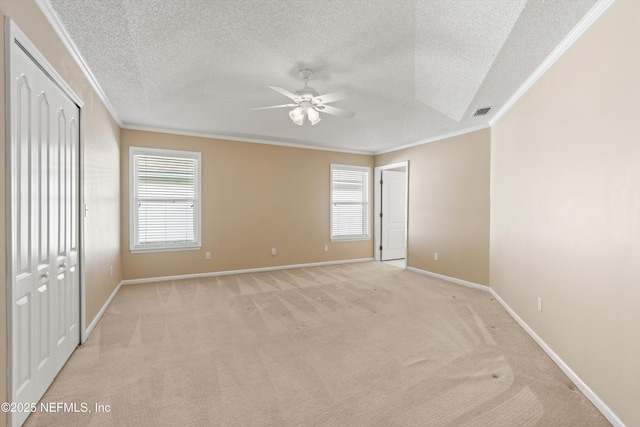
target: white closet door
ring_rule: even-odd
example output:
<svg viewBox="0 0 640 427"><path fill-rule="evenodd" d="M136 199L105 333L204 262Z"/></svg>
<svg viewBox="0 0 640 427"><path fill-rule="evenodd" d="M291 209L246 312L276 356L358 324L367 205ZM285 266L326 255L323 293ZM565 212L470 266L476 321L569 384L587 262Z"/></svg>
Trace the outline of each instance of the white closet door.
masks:
<svg viewBox="0 0 640 427"><path fill-rule="evenodd" d="M35 348L34 396L44 392L53 379L54 375L54 361L52 356L51 333L52 285L53 279L52 262L50 248L53 241L52 230L54 216L50 199L53 192L51 185L51 152L50 154L52 104L53 100L49 89L50 81L41 71L32 69L31 60L22 54L21 66L28 72L29 78L33 82L34 94L34 109L32 116L34 163L34 168L31 174L33 178L31 189L35 194L34 212L35 216L35 223L33 229L36 242L35 254L37 262L37 270L34 296L35 322L32 329L36 340Z"/></svg>
<svg viewBox="0 0 640 427"><path fill-rule="evenodd" d="M66 95L21 48L16 47L11 57L11 139L10 143L11 193L11 327L11 401L16 402L37 402L44 393L79 342L78 204L78 179L79 109ZM29 413L12 414L11 424L20 425Z"/></svg>
<svg viewBox="0 0 640 427"><path fill-rule="evenodd" d="M33 177L38 158L32 134L33 123L32 102L35 98L36 80L35 74L28 69L21 73L16 73L12 83L13 88L12 111L11 170L12 234L11 238L12 250L12 309L11 376L14 402L27 402L34 394L34 367L37 359L49 350L39 351L34 346L43 343L31 333L36 328L37 312L42 312L40 305L49 298L48 282L44 276L45 270L41 273L43 277L38 276L37 263L34 250L40 235L39 225L36 221L37 201L32 191ZM17 67L23 68L26 63L24 55L16 56L13 63ZM36 295L36 284L46 286ZM48 249L45 258L47 263L49 259Z"/></svg>
<svg viewBox="0 0 640 427"><path fill-rule="evenodd" d="M59 371L79 342L79 280L77 260L77 201L77 174L78 112L78 107L56 86L55 101L55 133L51 143L53 166L52 192L56 200L51 202L56 212L52 239L56 244L53 248L52 259L54 267L54 276L52 280L52 290L53 300L52 309L54 337L55 371Z"/></svg>

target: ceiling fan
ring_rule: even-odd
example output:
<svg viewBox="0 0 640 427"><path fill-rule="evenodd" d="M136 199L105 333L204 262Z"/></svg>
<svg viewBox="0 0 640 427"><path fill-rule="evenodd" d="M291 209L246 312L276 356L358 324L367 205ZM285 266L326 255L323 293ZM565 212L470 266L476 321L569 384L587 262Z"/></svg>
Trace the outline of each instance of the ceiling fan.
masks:
<svg viewBox="0 0 640 427"><path fill-rule="evenodd" d="M343 92L338 92L321 95L314 89L308 86L308 80L314 72L310 69L303 69L298 72L300 76L304 81L304 87L294 93L280 87L274 86L269 87L293 100L293 103L264 107L252 108L252 110L256 110L291 107L296 107L288 113L293 122L298 125L303 125L305 116L308 118L312 125L314 125L321 121L320 116L320 112L338 116L344 118L351 118L356 114L327 104L333 102L346 98Z"/></svg>

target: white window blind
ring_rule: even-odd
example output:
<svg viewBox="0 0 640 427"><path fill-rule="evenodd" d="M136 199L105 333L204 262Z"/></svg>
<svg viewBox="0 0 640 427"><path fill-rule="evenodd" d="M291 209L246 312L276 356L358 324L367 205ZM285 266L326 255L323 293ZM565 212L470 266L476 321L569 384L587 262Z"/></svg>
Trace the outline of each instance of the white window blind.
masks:
<svg viewBox="0 0 640 427"><path fill-rule="evenodd" d="M369 239L369 178L370 168L364 167L331 164L331 240L360 240Z"/></svg>
<svg viewBox="0 0 640 427"><path fill-rule="evenodd" d="M169 150L163 150L132 147L130 153L132 185L131 192L132 218L131 251L152 251L200 248L200 153Z"/></svg>

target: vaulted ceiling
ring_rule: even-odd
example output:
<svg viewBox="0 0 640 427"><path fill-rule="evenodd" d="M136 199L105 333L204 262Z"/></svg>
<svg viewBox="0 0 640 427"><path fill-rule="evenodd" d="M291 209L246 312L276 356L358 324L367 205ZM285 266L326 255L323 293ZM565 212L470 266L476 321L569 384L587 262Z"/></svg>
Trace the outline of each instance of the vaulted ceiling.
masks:
<svg viewBox="0 0 640 427"><path fill-rule="evenodd" d="M52 9L106 96L123 127L162 130L257 141L269 141L331 149L377 153L486 125L597 2L594 0L148 0L43 0L45 7ZM322 122L312 126L309 122L297 127L288 116L289 108L250 110L257 107L290 103L289 99L267 86L278 86L293 92L304 86L298 72L305 67L315 71L308 83L320 93L344 91L348 97L331 105L356 113L350 120L321 113ZM492 107L487 115L474 117L473 112L482 107Z"/></svg>

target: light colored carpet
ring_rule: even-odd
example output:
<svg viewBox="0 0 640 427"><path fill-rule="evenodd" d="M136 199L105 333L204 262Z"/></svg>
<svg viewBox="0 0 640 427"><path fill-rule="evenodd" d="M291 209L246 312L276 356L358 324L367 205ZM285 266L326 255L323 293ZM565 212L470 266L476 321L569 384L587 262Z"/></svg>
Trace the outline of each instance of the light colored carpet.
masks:
<svg viewBox="0 0 640 427"><path fill-rule="evenodd" d="M393 266L400 268L405 268L406 266L406 260L404 259L396 259L398 260L383 261L385 264Z"/></svg>
<svg viewBox="0 0 640 427"><path fill-rule="evenodd" d="M380 263L371 262L124 286L85 345L77 349L43 398L43 402L85 402L92 413L33 413L25 425L94 426L108 425L127 426L314 426L601 426L610 424L488 293L445 282ZM110 405L110 413L95 413L95 404Z"/></svg>

